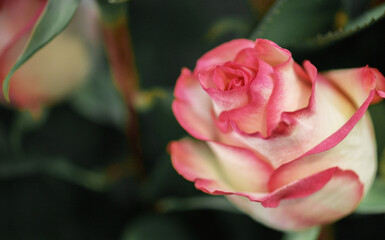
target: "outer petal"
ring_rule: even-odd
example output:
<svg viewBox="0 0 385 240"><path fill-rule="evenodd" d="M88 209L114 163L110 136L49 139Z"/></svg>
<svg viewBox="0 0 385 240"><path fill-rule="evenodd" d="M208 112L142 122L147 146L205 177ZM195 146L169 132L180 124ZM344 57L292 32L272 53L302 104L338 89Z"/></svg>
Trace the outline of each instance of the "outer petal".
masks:
<svg viewBox="0 0 385 240"><path fill-rule="evenodd" d="M327 185L334 178L343 171L336 168L330 168L284 186L270 193L267 192L266 186L266 182L272 171L272 167L261 161L250 152L245 149L237 148L213 142L209 142L211 149L202 142L194 142L184 138L183 140L171 143L170 147L172 162L176 170L187 179L194 182L197 188L209 194L215 194L234 195L246 197L251 201L256 202L261 202L264 207L282 208L280 204L290 199L301 199L316 194ZM353 172L347 171L355 176L357 180L358 178Z"/></svg>
<svg viewBox="0 0 385 240"><path fill-rule="evenodd" d="M368 114L356 124L354 122L350 123L354 127L347 137L339 143L341 135L337 134L330 137L324 141L330 141L330 144L318 145L315 149L310 151L300 158L296 160L283 165L276 170L269 181L269 189L272 190L279 188L297 180L326 169L337 166L342 169L347 169L352 170L358 175L359 179L365 186L365 192L369 189L375 175L377 162L376 153L376 146L371 122ZM348 122L341 131L349 127ZM371 98L367 102L368 105ZM347 133L350 130L346 129Z"/></svg>
<svg viewBox="0 0 385 240"><path fill-rule="evenodd" d="M234 60L239 51L246 48L250 48L254 46L254 42L250 40L244 39L236 39L225 43L217 47L203 55L197 62L196 67L194 71L195 74L199 73L204 72L216 66L216 65L224 63L228 61Z"/></svg>
<svg viewBox="0 0 385 240"><path fill-rule="evenodd" d="M363 192L363 187L358 178L352 171L344 171L337 169L329 182L319 191L309 196L303 198L289 199L283 200L278 208L265 208L259 203L250 201L243 197L232 195L227 196L231 201L247 214L266 225L279 230L302 230L314 226L334 221L347 215L355 209L361 200Z"/></svg>
<svg viewBox="0 0 385 240"><path fill-rule="evenodd" d="M172 104L172 109L175 116L178 121L182 126L186 130L194 137L204 140L212 139L214 135L214 130L212 116L212 105L211 100L207 94L202 88L199 82L191 73L188 69L184 68L177 81L174 93L176 98Z"/></svg>
<svg viewBox="0 0 385 240"><path fill-rule="evenodd" d="M175 168L179 173L187 179L194 182L197 188L209 194L223 194L227 195L232 194L246 197L251 201L261 202L264 207L277 207L283 199L293 199L306 197L318 191L327 184L336 172L337 168L331 168L313 175L296 181L280 188L270 193L267 192L267 181L273 170L270 166L260 160L248 150L229 146L213 142L208 143L209 147L201 142L196 142L186 139L180 141L171 143L170 148L172 161Z"/></svg>
<svg viewBox="0 0 385 240"><path fill-rule="evenodd" d="M357 107L367 98L368 92L374 89L385 91L385 78L377 69L366 67L359 68L338 70L329 71L324 74L326 78L345 94L355 103ZM373 102L377 102L380 101L380 97L375 97Z"/></svg>
<svg viewBox="0 0 385 240"><path fill-rule="evenodd" d="M318 191L326 185L330 180L336 172L337 168L330 168L323 171L314 174L305 178L303 178L283 186L277 189L264 198L261 202L264 207L278 207L281 201L285 199L293 199L306 197Z"/></svg>
<svg viewBox="0 0 385 240"><path fill-rule="evenodd" d="M175 169L183 176L187 179L194 182L197 188L207 193L214 194L230 194L236 192L266 193L267 182L273 170L269 165L259 159L249 151L245 149L233 147L213 142L209 143L210 148L205 144L200 142L196 142L186 139L171 143L170 147L172 163Z"/></svg>
<svg viewBox="0 0 385 240"><path fill-rule="evenodd" d="M223 192L222 194L230 195L230 194L247 197L250 201L257 202L261 202L262 206L266 207L273 208L279 207L281 201L288 199L294 199L303 198L311 195L317 192L325 186L339 170L336 166L317 173L312 174L312 175L295 181L281 187L269 193L264 194L249 192Z"/></svg>
<svg viewBox="0 0 385 240"><path fill-rule="evenodd" d="M338 166L343 169L350 169L356 172L360 179L365 185L365 191L367 191L373 180L375 174L377 161L376 152L376 146L372 126L369 115L365 113L369 105L372 101L376 93L382 98L381 91L374 89L383 83L376 82L372 74L364 73L360 81L369 84L361 88L352 87L352 90L346 92L347 95L353 97L350 99L360 106L354 114L343 126L313 148L294 161L283 165L276 170L269 183L270 190L280 187L292 181L333 166ZM355 79L340 79L340 80L349 82ZM335 84L342 84L340 81ZM360 70L366 71L366 68ZM366 94L366 98L362 97ZM340 74L344 73L341 70ZM348 73L353 73L349 70Z"/></svg>

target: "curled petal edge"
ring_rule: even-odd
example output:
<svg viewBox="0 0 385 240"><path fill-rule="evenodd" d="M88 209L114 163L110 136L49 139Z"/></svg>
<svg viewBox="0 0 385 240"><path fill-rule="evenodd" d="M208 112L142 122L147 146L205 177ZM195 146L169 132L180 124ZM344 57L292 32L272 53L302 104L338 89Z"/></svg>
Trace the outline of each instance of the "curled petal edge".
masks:
<svg viewBox="0 0 385 240"><path fill-rule="evenodd" d="M332 178L321 190L307 197L299 199L289 199L283 200L278 208L267 208L256 202L251 202L246 198L233 195L227 195L227 198L248 215L266 225L279 230L299 231L317 225L322 225L339 219L353 212L357 207L363 195L363 185L358 179L356 174L351 171L344 171L336 169Z"/></svg>
<svg viewBox="0 0 385 240"><path fill-rule="evenodd" d="M196 188L206 193L213 195L235 195L245 197L254 202L260 202L264 207L273 208L278 207L281 200L290 199L304 198L319 191L337 174L348 174L353 176L358 181L358 177L353 171L347 170L342 170L337 167L333 167L314 174L305 178L300 179L279 188L270 193L266 192L246 192L238 191L230 185L229 185L227 181L217 176L221 175L215 167L209 165L205 151L200 149L192 149L192 153L188 148L190 144L184 140L177 142L172 142L169 147L174 168L185 178L190 181L195 183ZM201 150L199 153L199 160L192 154L196 154L196 150ZM265 165L261 165L263 171L268 171ZM193 161L186 159L191 156L195 159ZM246 149L236 148L243 151L247 151ZM221 145L225 147L231 147L222 144ZM269 173L264 177L269 177ZM247 152L247 154L253 154L248 152Z"/></svg>
<svg viewBox="0 0 385 240"><path fill-rule="evenodd" d="M219 64L226 62L235 58L238 52L245 48L250 48L254 46L254 41L246 39L237 39L225 43L213 49L205 54L197 61L194 73L198 73L203 72Z"/></svg>

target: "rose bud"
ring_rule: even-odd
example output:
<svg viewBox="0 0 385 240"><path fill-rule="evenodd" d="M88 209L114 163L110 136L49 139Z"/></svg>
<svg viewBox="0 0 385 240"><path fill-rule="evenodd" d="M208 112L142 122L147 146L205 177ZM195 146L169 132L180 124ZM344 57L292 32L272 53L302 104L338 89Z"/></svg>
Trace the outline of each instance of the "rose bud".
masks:
<svg viewBox="0 0 385 240"><path fill-rule="evenodd" d="M54 103L62 99L66 96L76 87L85 80L90 68L90 54L84 39L81 35L79 29L70 26L35 54L13 74L10 80L10 104L17 108L30 110L32 113L39 114L41 108ZM27 44L29 39L38 20L42 15L47 5L48 0L35 0L31 1L15 0L5 0L0 2L0 76L2 82L13 66Z"/></svg>
<svg viewBox="0 0 385 240"><path fill-rule="evenodd" d="M199 59L193 72L184 68L176 83L172 108L177 120L185 130L200 141L187 138L171 143L169 147L174 168L186 179L195 183L196 188L213 195L224 195L241 210L256 220L275 229L286 230L300 230L337 220L353 212L369 189L376 174L376 144L371 120L367 109L370 103L376 102L385 97L385 78L378 70L368 67L330 71L320 74L308 60L301 66L294 61L289 51L281 48L271 41L260 39L254 41L238 39L223 44L205 54Z"/></svg>

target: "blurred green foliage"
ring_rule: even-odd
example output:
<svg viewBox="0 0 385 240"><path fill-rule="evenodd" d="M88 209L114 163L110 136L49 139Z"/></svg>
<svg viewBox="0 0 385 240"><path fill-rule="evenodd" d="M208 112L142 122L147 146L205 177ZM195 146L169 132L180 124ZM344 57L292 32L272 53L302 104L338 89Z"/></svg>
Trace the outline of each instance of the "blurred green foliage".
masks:
<svg viewBox="0 0 385 240"><path fill-rule="evenodd" d="M145 179L137 179L132 164L132 150L125 134L125 124L129 117L121 98L112 83L105 55L101 51L94 53L93 71L87 83L77 90L65 101L45 111L43 117L38 120L31 117L28 112L21 112L4 106L0 107L0 211L0 239L101 239L143 240L155 239L282 239L283 233L265 227L246 216L229 210L225 203L202 200L208 196L195 189L192 183L186 181L176 173L172 166L166 149L169 142L187 135L176 121L171 111L172 93L174 85L182 67L194 68L195 62L202 54L219 44L234 38L266 37L290 49L297 63L309 59L320 71L335 68L345 68L369 65L385 73L385 26L383 4L375 9L371 1L339 0L319 1L279 0L259 23L249 1L215 0L210 1L150 0L131 0L128 5L129 21L142 90L160 89L163 94L150 96L148 107L138 111L145 173ZM385 236L383 207L385 203L384 186L376 183L374 190L359 208L360 213L376 212L376 215L357 214L339 221L334 228L335 239L381 239ZM385 102L370 108L377 136L378 152L382 153L385 147ZM307 234L315 239L317 229L301 234L285 235L285 239L309 239ZM376 210L365 211L366 204L374 201L378 204ZM321 45L317 39L326 40Z"/></svg>

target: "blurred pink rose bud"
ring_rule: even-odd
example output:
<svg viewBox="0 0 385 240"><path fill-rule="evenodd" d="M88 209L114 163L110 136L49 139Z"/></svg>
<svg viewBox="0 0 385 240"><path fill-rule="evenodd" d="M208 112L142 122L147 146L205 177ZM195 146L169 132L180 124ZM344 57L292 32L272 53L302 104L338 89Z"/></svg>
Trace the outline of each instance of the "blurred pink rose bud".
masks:
<svg viewBox="0 0 385 240"><path fill-rule="evenodd" d="M369 104L385 97L385 78L378 70L368 67L330 71L321 74L317 73L317 69L307 60L302 67L293 60L289 51L281 48L271 41L260 39L254 41L239 39L223 44L205 54L199 59L193 72L184 68L176 84L172 108L176 118L183 128L200 141L188 139L173 142L169 145L173 165L178 172L188 180L195 182L195 187L207 193L217 195L224 195L240 209L256 220L270 227L282 230L300 230L337 220L353 212L371 185L376 173L376 144L371 120L367 110Z"/></svg>
<svg viewBox="0 0 385 240"><path fill-rule="evenodd" d="M40 50L22 66L15 72L10 81L10 100L12 105L20 109L27 109L33 112L39 112L42 107L52 104L62 99L66 96L76 87L84 81L90 69L90 51L79 28L69 26L67 29ZM43 13L47 5L47 0L35 0L31 1L15 0L4 0L0 2L0 76L2 81L8 73L25 47L36 23Z"/></svg>

